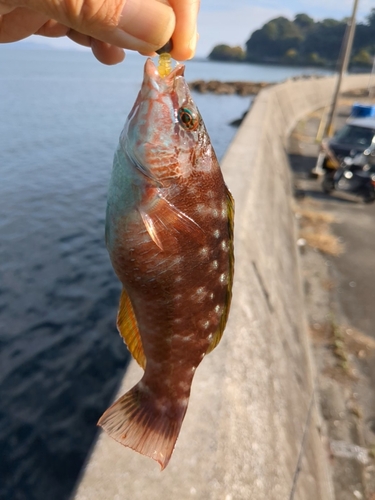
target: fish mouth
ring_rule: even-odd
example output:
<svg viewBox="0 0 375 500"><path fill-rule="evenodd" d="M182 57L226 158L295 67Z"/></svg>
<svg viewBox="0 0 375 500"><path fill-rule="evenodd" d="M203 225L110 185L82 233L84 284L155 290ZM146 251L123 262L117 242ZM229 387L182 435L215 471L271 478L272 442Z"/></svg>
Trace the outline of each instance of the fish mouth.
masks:
<svg viewBox="0 0 375 500"><path fill-rule="evenodd" d="M156 66L150 57L145 62L144 74L145 78L148 78L160 85L162 82L167 85L173 83L177 77L184 77L185 65L183 64L177 63L176 67L172 70L170 74L164 77L160 76Z"/></svg>

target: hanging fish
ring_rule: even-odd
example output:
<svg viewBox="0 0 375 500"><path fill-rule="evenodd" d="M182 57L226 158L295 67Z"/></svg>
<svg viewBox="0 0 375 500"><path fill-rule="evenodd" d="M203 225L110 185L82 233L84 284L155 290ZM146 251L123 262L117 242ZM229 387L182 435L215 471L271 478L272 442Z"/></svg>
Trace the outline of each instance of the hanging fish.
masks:
<svg viewBox="0 0 375 500"><path fill-rule="evenodd" d="M234 201L224 182L220 168L202 119L193 101L184 77L184 65L177 65L166 77L160 75L152 60L148 59L145 65L143 84L122 132L115 156L108 197L106 225L106 243L114 269L123 285L117 321L118 329L132 355L144 371L141 381L117 401L103 414L98 423L113 438L122 444L157 461L163 470L170 460L187 408L194 373L204 356L215 348L222 337L229 311L234 268L233 239Z"/></svg>

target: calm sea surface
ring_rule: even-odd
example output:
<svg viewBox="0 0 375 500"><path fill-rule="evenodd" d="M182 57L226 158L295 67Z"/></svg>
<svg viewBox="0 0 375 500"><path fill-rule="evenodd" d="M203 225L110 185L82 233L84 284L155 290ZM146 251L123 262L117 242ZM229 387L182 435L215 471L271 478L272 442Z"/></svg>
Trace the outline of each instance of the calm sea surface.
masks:
<svg viewBox="0 0 375 500"><path fill-rule="evenodd" d="M128 363L128 353L114 326L120 288L109 262L103 241L106 192L114 152L121 129L140 87L144 58L130 53L124 63L115 67L106 67L98 63L89 52L26 50L0 45L0 416L0 499L5 500L61 500L69 497L86 456L96 436L96 422L109 403ZM241 115L249 107L250 99L231 96L193 95L205 121L218 156L222 157L236 131L227 124ZM188 62L186 72L187 80L206 79L276 81L311 70L250 65L201 62Z"/></svg>

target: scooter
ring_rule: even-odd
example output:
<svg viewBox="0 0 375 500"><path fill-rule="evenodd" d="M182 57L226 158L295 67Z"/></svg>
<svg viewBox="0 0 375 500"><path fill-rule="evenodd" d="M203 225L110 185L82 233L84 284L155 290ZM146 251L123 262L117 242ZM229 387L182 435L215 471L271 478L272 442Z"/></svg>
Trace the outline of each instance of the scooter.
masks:
<svg viewBox="0 0 375 500"><path fill-rule="evenodd" d="M328 194L335 190L350 193L362 197L364 203L371 203L375 201L375 165L368 161L370 155L367 150L364 153L353 156L345 157L336 171L331 169L325 171L322 183L322 189L324 193Z"/></svg>

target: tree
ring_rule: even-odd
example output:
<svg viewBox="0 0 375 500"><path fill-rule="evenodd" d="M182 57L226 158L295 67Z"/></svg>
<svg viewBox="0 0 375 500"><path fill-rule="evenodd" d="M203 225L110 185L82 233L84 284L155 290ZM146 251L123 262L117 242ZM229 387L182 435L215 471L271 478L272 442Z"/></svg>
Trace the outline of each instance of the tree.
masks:
<svg viewBox="0 0 375 500"><path fill-rule="evenodd" d="M369 66L371 67L373 63L373 59L369 52L367 50L363 49L362 48L352 59L352 63L356 65L363 66Z"/></svg>
<svg viewBox="0 0 375 500"><path fill-rule="evenodd" d="M254 32L246 43L247 51L247 58L250 60L264 60L265 58L269 60L276 60L284 56L287 51L291 49L298 50L303 38L302 34L298 26L284 17L278 17L265 24L262 28Z"/></svg>
<svg viewBox="0 0 375 500"><path fill-rule="evenodd" d="M231 47L227 45L221 45L214 48L209 57L218 60L243 60L244 56L248 61L268 63L286 63L323 65L332 67L337 64L340 55L347 26L348 20L338 20L329 18L316 22L308 14L298 13L292 21L284 17L275 18L264 24L262 28L253 32L246 43L246 53L239 47ZM354 40L352 64L368 65L370 60L375 54L375 8L373 8L365 21L357 24L356 35Z"/></svg>
<svg viewBox="0 0 375 500"><path fill-rule="evenodd" d="M372 8L370 13L367 17L367 25L369 26L371 34L374 35L375 35L375 8Z"/></svg>
<svg viewBox="0 0 375 500"><path fill-rule="evenodd" d="M288 64L295 64L298 59L298 52L294 49L289 49L285 54L283 58L284 61Z"/></svg>
<svg viewBox="0 0 375 500"><path fill-rule="evenodd" d="M216 45L211 52L208 57L212 60L231 61L242 61L245 57L245 53L243 49L239 46L232 47L224 44Z"/></svg>
<svg viewBox="0 0 375 500"><path fill-rule="evenodd" d="M306 30L310 28L315 24L314 19L307 15L308 14L297 14L293 22L302 30Z"/></svg>
<svg viewBox="0 0 375 500"><path fill-rule="evenodd" d="M307 54L316 53L320 59L328 62L335 63L338 61L346 28L346 23L332 19L324 19L323 21L316 23L314 27L307 34L301 48L301 54Z"/></svg>

